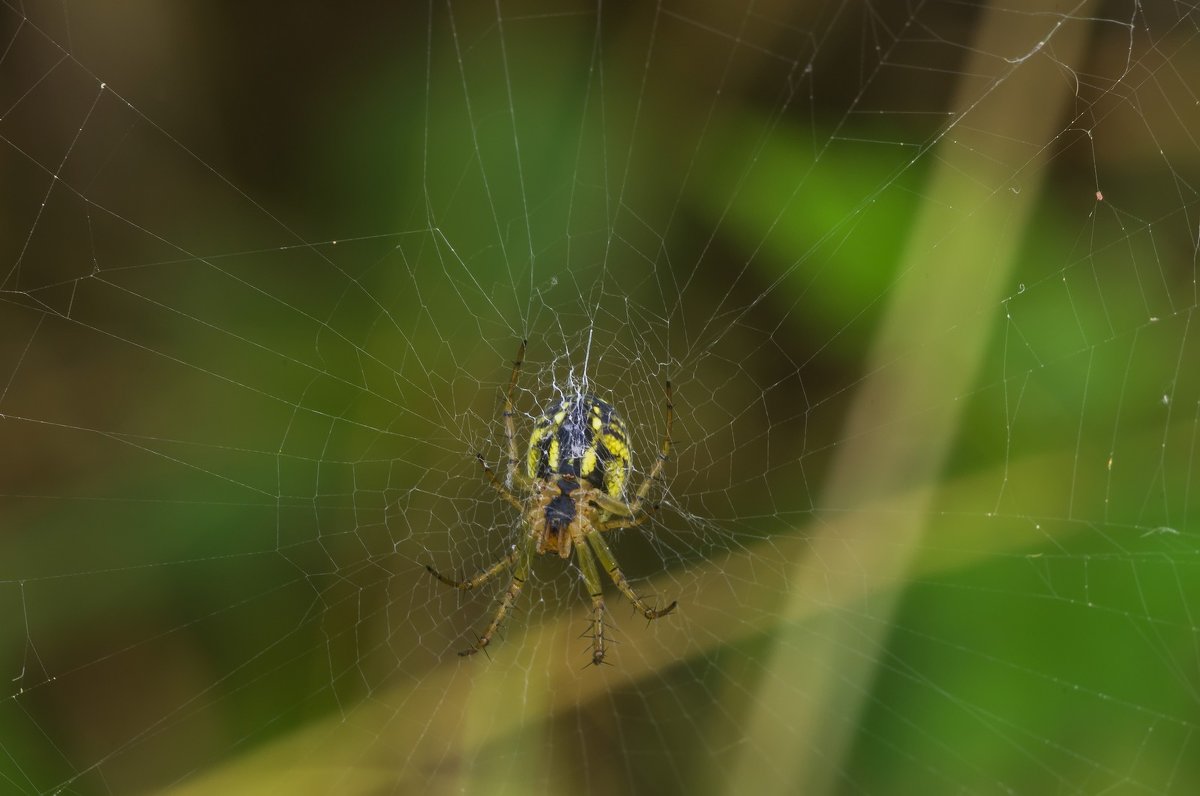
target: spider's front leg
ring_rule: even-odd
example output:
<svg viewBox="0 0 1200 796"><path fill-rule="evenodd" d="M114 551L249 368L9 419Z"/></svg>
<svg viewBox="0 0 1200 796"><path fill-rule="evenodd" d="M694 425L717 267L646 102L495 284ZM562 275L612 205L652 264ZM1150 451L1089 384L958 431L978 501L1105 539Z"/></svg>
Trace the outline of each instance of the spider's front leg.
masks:
<svg viewBox="0 0 1200 796"><path fill-rule="evenodd" d="M532 535L526 535L518 549L513 551L507 559L490 568L487 572L475 579L481 583L489 577L489 573L497 572L515 560L512 579L500 603L492 620L471 648L460 652L460 656L472 655L486 648L515 604L525 583L528 579L531 561L534 549L535 539Z"/></svg>
<svg viewBox="0 0 1200 796"><path fill-rule="evenodd" d="M440 581L448 585L461 590L472 590L483 584L502 571L510 567L519 555L519 549L514 549L498 562L474 577L467 580L459 581L442 574L431 565L426 565L427 571Z"/></svg>
<svg viewBox="0 0 1200 796"><path fill-rule="evenodd" d="M586 534L586 540L592 547L601 564L618 588L643 616L648 620L657 619L670 613L677 607L677 601L673 601L664 609L651 608L634 590L626 577L621 570L610 548L598 530L594 530Z"/></svg>
<svg viewBox="0 0 1200 796"><path fill-rule="evenodd" d="M472 648L458 653L463 656L472 655L488 646L503 621L514 605L528 577L536 539L527 534L520 545L505 555L502 559L472 578L460 581L442 574L432 566L427 564L426 569L438 580L457 589L465 591L477 588L497 575L515 565L512 579L491 622Z"/></svg>
<svg viewBox="0 0 1200 796"><path fill-rule="evenodd" d="M582 576L592 602L593 613L592 624L593 655L592 664L597 666L603 663L606 652L604 616L606 608L602 593L601 583L595 561L591 551L579 531L575 530L572 534L574 538L576 555Z"/></svg>
<svg viewBox="0 0 1200 796"><path fill-rule="evenodd" d="M460 651L459 655L464 657L472 655L487 647L503 621L515 603L528 576L528 565L523 570L515 571L511 582L491 622L483 633L471 648Z"/></svg>

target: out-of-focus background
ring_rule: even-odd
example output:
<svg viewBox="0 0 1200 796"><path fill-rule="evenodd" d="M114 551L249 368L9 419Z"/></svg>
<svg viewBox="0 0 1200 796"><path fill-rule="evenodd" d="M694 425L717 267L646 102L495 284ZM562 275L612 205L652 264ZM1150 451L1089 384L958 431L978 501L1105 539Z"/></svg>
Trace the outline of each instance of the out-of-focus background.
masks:
<svg viewBox="0 0 1200 796"><path fill-rule="evenodd" d="M347 9L328 4L58 2L0 6L0 749L0 791L16 793L703 793L1196 792L1200 783L1200 537L1193 497L1200 474L1200 384L1195 313L1200 166L1200 12L1173 0L1006 3L737 2L416 4ZM617 558L639 592L677 612L648 624L610 587L611 665L590 667L589 604L574 563L546 556L487 656L457 657L487 625L507 580L464 595L431 579L425 565L466 575L497 561L523 532L518 514L488 487L475 456L504 467L503 395L521 339L530 341L516 394L517 437L557 398L589 391L613 403L627 421L639 483L665 434L663 382L674 383L673 454L649 499L662 505L652 522L610 535Z"/></svg>

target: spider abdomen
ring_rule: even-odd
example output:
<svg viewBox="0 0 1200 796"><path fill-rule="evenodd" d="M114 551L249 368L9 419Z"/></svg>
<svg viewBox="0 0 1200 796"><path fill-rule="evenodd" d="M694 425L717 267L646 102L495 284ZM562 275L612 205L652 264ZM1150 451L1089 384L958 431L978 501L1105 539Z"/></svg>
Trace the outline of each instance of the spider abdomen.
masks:
<svg viewBox="0 0 1200 796"><path fill-rule="evenodd" d="M526 463L528 477L535 480L547 480L562 476L569 476L587 483L614 498L620 498L630 474L632 465L625 426L612 405L592 395L585 395L561 400L547 408L538 420L530 437Z"/></svg>

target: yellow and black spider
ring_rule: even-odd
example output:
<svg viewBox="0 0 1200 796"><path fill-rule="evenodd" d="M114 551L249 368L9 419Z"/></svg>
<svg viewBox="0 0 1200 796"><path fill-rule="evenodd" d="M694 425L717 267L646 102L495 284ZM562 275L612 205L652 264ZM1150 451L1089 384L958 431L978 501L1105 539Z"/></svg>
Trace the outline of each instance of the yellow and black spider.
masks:
<svg viewBox="0 0 1200 796"><path fill-rule="evenodd" d="M442 582L462 590L472 590L512 567L512 578L492 620L472 648L459 653L466 657L488 646L528 580L533 554L556 552L565 560L573 551L593 606L592 630L593 648L592 663L598 665L605 659L605 606L596 559L621 591L646 619L655 619L673 611L676 601L662 609L651 608L634 592L602 534L608 531L639 526L651 517L659 506L642 507L653 482L658 478L670 453L673 412L670 380L665 383L665 433L657 459L630 502L623 498L633 468L626 428L612 405L590 394L565 398L550 405L536 422L530 437L523 470L519 465L514 418L513 398L526 347L523 340L512 368L503 414L508 455L507 482L525 493L520 497L504 485L479 453L478 458L491 485L501 497L520 512L526 531L510 553L471 579L457 582L427 564L428 571Z"/></svg>

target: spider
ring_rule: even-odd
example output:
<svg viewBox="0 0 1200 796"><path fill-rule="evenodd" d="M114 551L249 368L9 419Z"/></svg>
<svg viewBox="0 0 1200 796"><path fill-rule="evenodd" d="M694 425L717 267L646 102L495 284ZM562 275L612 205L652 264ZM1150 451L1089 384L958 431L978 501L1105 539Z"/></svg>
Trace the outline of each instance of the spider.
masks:
<svg viewBox="0 0 1200 796"><path fill-rule="evenodd" d="M490 623L471 648L458 653L466 657L488 647L528 579L533 555L554 552L566 560L573 552L592 602L592 664L600 665L606 657L605 607L597 559L619 590L648 621L672 613L675 601L663 609L652 608L638 596L622 572L603 534L609 531L641 525L656 513L658 504L643 508L643 503L669 456L673 415L671 382L665 381L665 433L657 459L629 503L623 497L633 468L625 425L612 405L590 394L561 399L548 407L534 425L524 462L518 458L513 399L527 344L522 341L513 365L503 411L508 457L506 481L502 482L480 453L476 455L491 486L504 500L520 512L526 533L507 555L472 578L460 581L441 574L432 565L425 568L441 582L464 591L475 589L511 568L512 578ZM520 498L506 483L524 492Z"/></svg>

